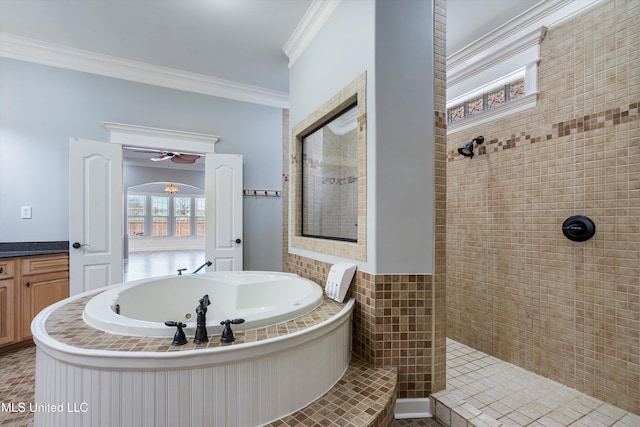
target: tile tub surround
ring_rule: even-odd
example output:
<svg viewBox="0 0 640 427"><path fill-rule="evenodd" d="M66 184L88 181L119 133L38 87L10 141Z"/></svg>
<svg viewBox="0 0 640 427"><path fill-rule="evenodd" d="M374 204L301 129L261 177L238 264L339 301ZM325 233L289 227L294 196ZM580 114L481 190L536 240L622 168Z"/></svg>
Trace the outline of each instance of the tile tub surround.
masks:
<svg viewBox="0 0 640 427"><path fill-rule="evenodd" d="M607 0L549 30L541 44L538 105L533 109L447 136L447 195L447 334L455 340L627 410L640 415L640 155L640 48L640 5L639 1ZM594 238L585 242L571 242L562 235L561 226L567 216L582 214L594 220L597 229ZM456 154L456 149L476 135L483 135L486 141L472 161Z"/></svg>
<svg viewBox="0 0 640 427"><path fill-rule="evenodd" d="M66 424L90 421L94 425L131 424L143 418L156 425L174 425L185 422L195 425L258 425L290 413L315 400L329 389L343 376L351 358L351 322L354 300L341 305L328 299L319 307L293 319L270 326L242 331L240 327L235 328L236 341L231 344L220 344L219 334L211 335L208 343L197 345L192 343L176 348L171 345L171 338L158 338L119 336L97 331L82 322L85 301L92 293L70 299L46 309L33 322L34 340L37 345L36 388L35 400L46 402L78 400L97 410L85 413L65 412L51 416L36 412L35 421ZM194 413L189 406L180 405L180 401L190 401L202 410ZM236 394L245 396L242 400L232 399ZM158 406L152 402L167 402ZM140 406L140 400L149 403Z"/></svg>
<svg viewBox="0 0 640 427"><path fill-rule="evenodd" d="M238 345L244 343L251 343L282 336L301 331L319 324L338 314L346 306L330 299L325 298L320 306L313 310L292 320L265 327L243 331L239 330L234 331L235 342L228 344L219 343L219 335L211 335L208 342L194 345L192 337L187 337L190 342L182 346L171 346L171 338L156 338L116 335L107 333L93 328L85 323L82 318L82 313L87 302L96 295L92 294L78 299L62 306L55 310L46 320L45 327L49 336L59 342L76 348L88 350L103 350L123 352L174 352L204 349Z"/></svg>
<svg viewBox="0 0 640 427"><path fill-rule="evenodd" d="M398 398L426 397L434 388L431 370L436 357L444 358L445 347L436 345L432 328L434 320L432 306L434 290L432 275L373 275L358 271L346 297L356 298L356 305L354 309L353 350L355 355L361 357L374 367L395 367L398 371ZM289 254L287 268L300 276L323 284L332 265L323 262ZM444 367L440 370L444 373Z"/></svg>

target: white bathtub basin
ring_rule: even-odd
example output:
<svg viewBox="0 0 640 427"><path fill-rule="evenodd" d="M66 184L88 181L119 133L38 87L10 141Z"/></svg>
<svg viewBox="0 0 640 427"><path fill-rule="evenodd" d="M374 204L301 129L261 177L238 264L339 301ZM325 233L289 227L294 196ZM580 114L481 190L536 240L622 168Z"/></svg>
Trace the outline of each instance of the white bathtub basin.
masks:
<svg viewBox="0 0 640 427"><path fill-rule="evenodd" d="M84 321L92 327L113 334L153 337L172 337L176 329L168 327L163 323L168 320L180 321L187 324L185 331L188 335L194 333L196 326L195 310L204 294L208 295L211 303L207 312L207 331L209 335L221 333L221 320L242 318L246 320L243 324L234 326L234 330L252 329L289 320L316 308L322 302L323 292L321 287L315 283L293 274L269 272L213 272L196 275L168 276L142 280L114 286L92 298L86 305L83 314Z"/></svg>

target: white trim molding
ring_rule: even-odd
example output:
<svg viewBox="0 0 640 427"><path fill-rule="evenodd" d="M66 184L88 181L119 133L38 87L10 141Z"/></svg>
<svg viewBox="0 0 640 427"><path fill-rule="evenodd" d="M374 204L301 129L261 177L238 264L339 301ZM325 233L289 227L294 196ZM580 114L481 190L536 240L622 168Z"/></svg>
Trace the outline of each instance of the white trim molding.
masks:
<svg viewBox="0 0 640 427"><path fill-rule="evenodd" d="M55 44L7 33L0 32L0 57L4 57L51 66L158 86L263 105L288 109L289 101L287 93L223 79L145 63L111 56Z"/></svg>
<svg viewBox="0 0 640 427"><path fill-rule="evenodd" d="M498 28L460 50L447 57L447 108L472 99L484 90L498 82L504 82L506 78L524 70L525 88L525 98L519 102L497 108L493 111L480 113L476 119L466 118L459 123L448 125L448 133L454 132L535 106L537 98L538 65L541 59L540 46L548 29L553 27L601 2L603 0L545 0Z"/></svg>
<svg viewBox="0 0 640 427"><path fill-rule="evenodd" d="M291 68L308 46L315 36L320 30L339 4L341 0L313 0L307 11L283 48L284 53L289 57L289 68Z"/></svg>
<svg viewBox="0 0 640 427"><path fill-rule="evenodd" d="M469 129L516 113L535 107L537 100L537 93L531 93L521 98L481 112L454 123L447 124L447 134L450 135L460 131Z"/></svg>
<svg viewBox="0 0 640 427"><path fill-rule="evenodd" d="M110 133L110 142L139 147L158 149L175 149L176 142L180 142L181 149L198 153L215 153L214 146L220 140L220 136L157 128L135 125L110 122L104 121L103 125Z"/></svg>

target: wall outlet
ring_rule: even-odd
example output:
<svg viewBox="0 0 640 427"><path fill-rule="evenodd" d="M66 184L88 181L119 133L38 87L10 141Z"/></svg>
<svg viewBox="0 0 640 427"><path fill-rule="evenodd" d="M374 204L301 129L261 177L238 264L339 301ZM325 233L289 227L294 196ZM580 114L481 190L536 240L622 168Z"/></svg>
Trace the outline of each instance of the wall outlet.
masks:
<svg viewBox="0 0 640 427"><path fill-rule="evenodd" d="M24 219L31 219L32 217L32 207L30 206L21 206L21 218Z"/></svg>

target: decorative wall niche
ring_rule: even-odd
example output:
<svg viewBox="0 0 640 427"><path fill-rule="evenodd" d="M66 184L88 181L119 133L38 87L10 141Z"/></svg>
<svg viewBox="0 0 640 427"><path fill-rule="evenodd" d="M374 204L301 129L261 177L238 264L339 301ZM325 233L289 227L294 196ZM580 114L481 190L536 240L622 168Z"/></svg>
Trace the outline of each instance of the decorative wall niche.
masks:
<svg viewBox="0 0 640 427"><path fill-rule="evenodd" d="M290 225L292 247L361 261L366 261L366 73L363 73L320 107L299 123L292 129L291 182L292 207ZM314 143L312 139L318 139L325 128L336 127L335 122L345 121L349 114L354 114L356 119L354 142L349 153L341 154L345 168L339 171L323 161L322 157L329 152L331 143L328 139L323 153L313 154L314 146L317 151L323 145ZM335 188L328 188L324 191L319 189L322 185ZM314 191L319 197L311 197ZM318 175L311 178L310 174L317 173ZM319 172L324 168L324 176ZM336 192L337 187L345 187ZM339 198L334 200L332 194Z"/></svg>

